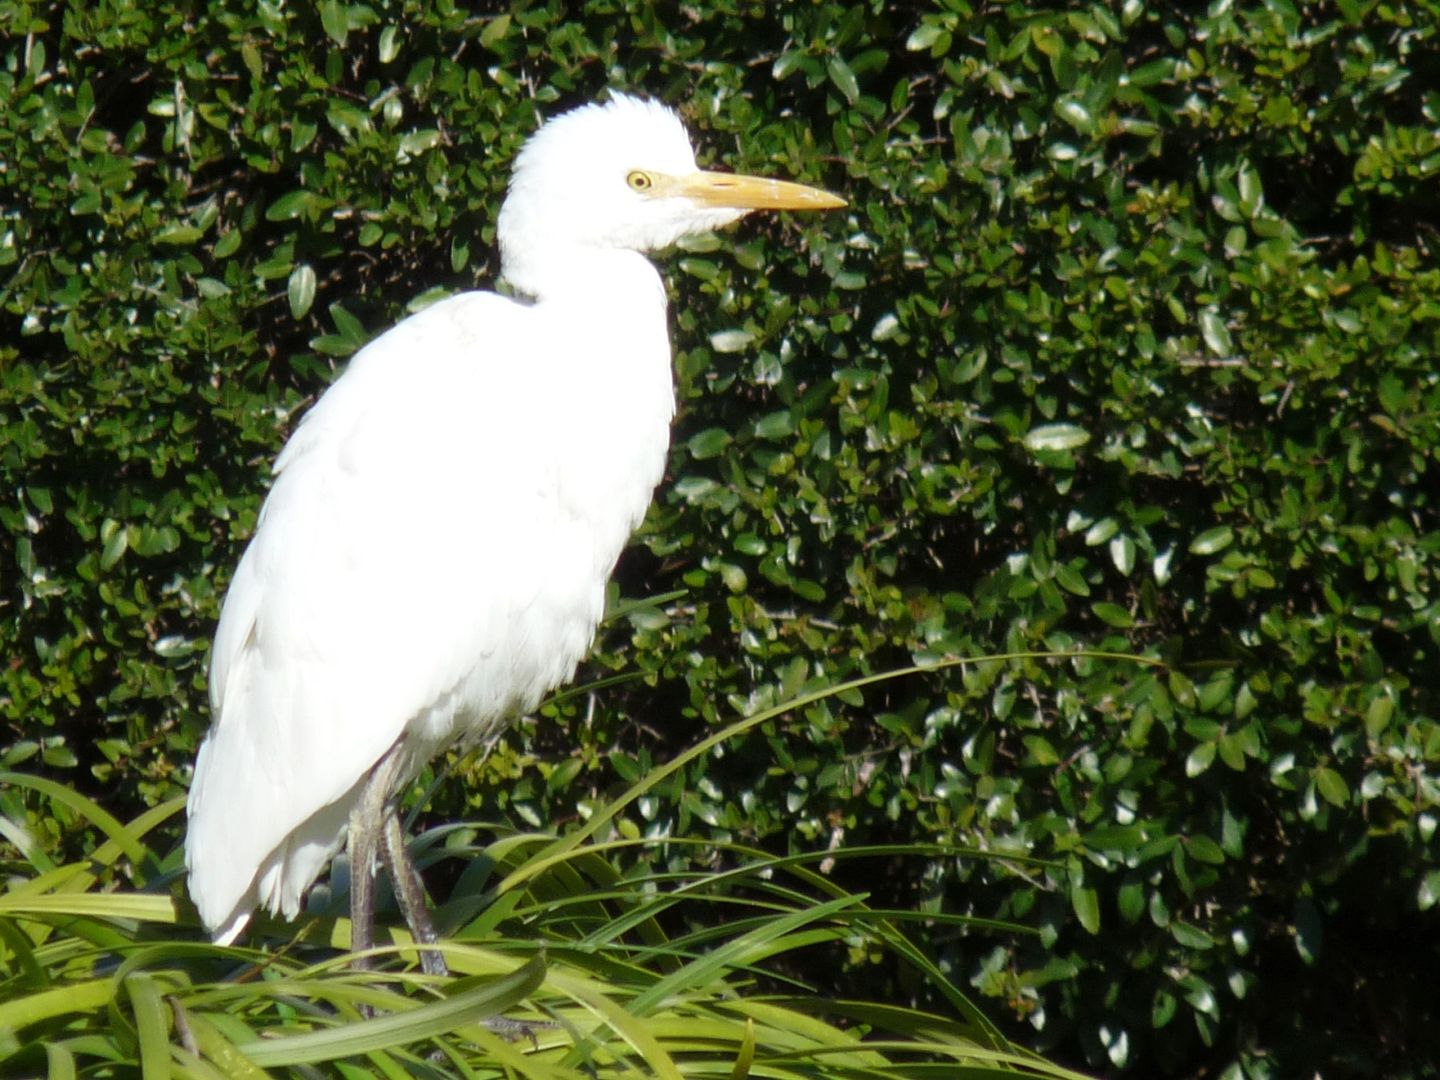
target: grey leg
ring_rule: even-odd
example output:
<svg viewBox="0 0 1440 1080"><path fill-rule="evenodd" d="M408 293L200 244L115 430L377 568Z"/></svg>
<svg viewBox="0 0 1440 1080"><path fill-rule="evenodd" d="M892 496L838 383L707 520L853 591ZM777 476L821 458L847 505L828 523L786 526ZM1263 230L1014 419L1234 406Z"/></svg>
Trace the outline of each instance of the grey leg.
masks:
<svg viewBox="0 0 1440 1080"><path fill-rule="evenodd" d="M439 939L428 909L423 883L415 866L408 854L402 829L394 805L389 803L384 811L381 838L381 850L394 887L396 897L415 942L420 945L433 944ZM433 950L421 950L420 957L423 970L429 975L448 975L448 968L441 952Z"/></svg>
<svg viewBox="0 0 1440 1080"><path fill-rule="evenodd" d="M394 886L396 897L417 946L433 945L439 940L429 913L422 880L406 849L403 833L392 797L400 756L398 744L376 764L350 817L348 843L351 866L351 951L358 952L374 947L374 875L377 856L383 859ZM527 1037L537 1046L536 1030L557 1025L513 1020L505 1017L488 1017L483 1024L509 1041ZM440 951L421 948L420 957L423 970L430 975L448 975L448 968ZM370 958L353 962L355 967L363 970L373 967ZM368 1018L374 1014L369 1006L360 1006L361 1015Z"/></svg>
<svg viewBox="0 0 1440 1080"><path fill-rule="evenodd" d="M351 950L358 953L372 948L374 944L374 872L379 835L381 807L375 806L376 771L372 771L359 802L351 812L347 839L350 867ZM373 961L366 957L355 959L354 966L360 969L369 969Z"/></svg>
<svg viewBox="0 0 1440 1080"><path fill-rule="evenodd" d="M387 752L373 768L362 790L360 799L350 814L347 842L350 865L351 948L353 952L366 951L374 946L375 869L380 850L383 827L399 760L398 745ZM363 970L373 967L370 957L355 960L354 967Z"/></svg>

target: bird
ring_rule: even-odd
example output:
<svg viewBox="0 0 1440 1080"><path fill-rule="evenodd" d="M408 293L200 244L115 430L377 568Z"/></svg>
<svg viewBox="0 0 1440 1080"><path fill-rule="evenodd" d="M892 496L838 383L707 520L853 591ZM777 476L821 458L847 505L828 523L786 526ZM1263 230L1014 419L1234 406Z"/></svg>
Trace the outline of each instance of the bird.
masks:
<svg viewBox="0 0 1440 1080"><path fill-rule="evenodd" d="M603 616L607 580L663 475L675 403L664 282L647 255L760 210L819 211L847 205L839 195L785 180L701 170L678 113L652 99L616 92L548 119L521 146L496 223L501 274L509 293L466 290L412 314L364 346L302 418L274 462L272 484L225 596L208 663L211 725L197 753L188 799L184 856L190 897L214 942L234 943L258 908L294 920L313 884L343 847L349 849L351 951L372 949L374 875L383 862L417 945L438 941L420 877L406 852L397 799L434 755L491 741L573 675ZM425 971L446 971L437 948L420 952Z"/></svg>

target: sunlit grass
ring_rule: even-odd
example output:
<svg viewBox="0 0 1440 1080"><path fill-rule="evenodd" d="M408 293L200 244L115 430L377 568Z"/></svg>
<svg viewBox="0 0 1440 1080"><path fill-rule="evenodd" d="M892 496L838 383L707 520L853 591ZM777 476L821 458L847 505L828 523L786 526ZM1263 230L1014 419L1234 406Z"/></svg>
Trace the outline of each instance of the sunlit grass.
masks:
<svg viewBox="0 0 1440 1080"><path fill-rule="evenodd" d="M183 893L178 845L180 800L165 803L124 825L72 790L32 776L4 775L0 782L25 788L57 812L82 817L98 840L89 857L56 866L13 817L4 821L5 841L14 853L0 910L0 1066L3 1075L190 1077L285 1075L535 1077L904 1077L1075 1076L1008 1043L961 988L911 943L904 926L917 918L999 933L1026 934L1026 928L938 914L877 910L812 866L821 859L934 857L938 849L897 845L781 858L738 845L709 845L723 870L657 873L640 858L649 848L688 840L627 838L609 827L618 813L657 781L720 740L766 718L763 714L733 725L647 777L572 833L507 836L482 847L444 846L444 856L466 861L452 898L439 909L450 977L425 976L405 932L381 930L377 972L356 973L347 964L349 925L345 918L307 917L292 925L258 919L241 948L205 942ZM804 981L807 953L859 944L907 968L946 1008L932 1013L895 1001L835 1000ZM419 838L416 850L440 851L449 829Z"/></svg>

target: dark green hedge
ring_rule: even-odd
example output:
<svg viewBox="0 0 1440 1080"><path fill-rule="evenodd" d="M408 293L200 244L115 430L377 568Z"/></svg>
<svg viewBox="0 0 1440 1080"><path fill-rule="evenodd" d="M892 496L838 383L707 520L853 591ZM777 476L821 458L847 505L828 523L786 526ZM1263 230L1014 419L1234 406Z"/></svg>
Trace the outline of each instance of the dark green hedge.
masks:
<svg viewBox="0 0 1440 1080"><path fill-rule="evenodd" d="M1440 260L1440 42L1434 5L1235 3L1178 11L1141 4L798 3L516 5L102 3L0 4L0 627L3 766L48 771L123 808L181 791L205 717L204 654L228 573L252 527L270 460L297 416L360 343L432 294L492 282L493 220L512 153L541 116L620 86L680 106L712 162L828 184L853 200L846 215L754 223L668 258L681 406L669 478L618 579L623 596L682 595L611 623L587 674L639 677L556 705L438 795L433 811L563 824L612 785L695 740L707 724L851 676L941 657L1081 647L1143 653L1165 667L1106 660L988 662L831 700L733 747L646 803L637 831L743 837L783 849L917 838L1043 857L1048 867L940 858L845 871L883 903L1004 917L1043 928L1038 941L918 934L1031 1043L1094 1069L1148 1076L1432 1075L1440 1021L1435 993L1440 677ZM858 936L825 991L888 980ZM41 844L66 845L71 822L31 821Z"/></svg>

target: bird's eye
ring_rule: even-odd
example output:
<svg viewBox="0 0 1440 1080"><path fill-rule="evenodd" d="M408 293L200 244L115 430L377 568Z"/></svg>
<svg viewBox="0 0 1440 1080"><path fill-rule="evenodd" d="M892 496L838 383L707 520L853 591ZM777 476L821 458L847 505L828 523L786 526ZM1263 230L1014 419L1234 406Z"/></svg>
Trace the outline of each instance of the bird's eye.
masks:
<svg viewBox="0 0 1440 1080"><path fill-rule="evenodd" d="M631 172L626 176L627 183L633 191L641 193L649 191L653 186L654 180L647 172L636 170Z"/></svg>

